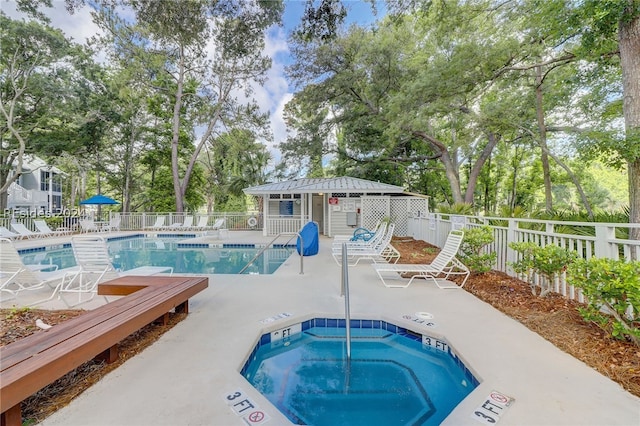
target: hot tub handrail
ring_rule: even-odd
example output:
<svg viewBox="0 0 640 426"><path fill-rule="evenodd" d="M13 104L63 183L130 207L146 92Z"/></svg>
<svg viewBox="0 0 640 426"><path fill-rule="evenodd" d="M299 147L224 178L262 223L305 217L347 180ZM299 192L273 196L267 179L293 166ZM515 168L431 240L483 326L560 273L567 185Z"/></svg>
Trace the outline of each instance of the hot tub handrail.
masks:
<svg viewBox="0 0 640 426"><path fill-rule="evenodd" d="M263 247L258 252L237 274L242 274L248 267L254 263L256 259L266 251L280 236L284 236L289 235L292 237L283 244L284 245L288 244L294 237L298 236L301 240L301 247L304 248L304 241L300 233L297 232L293 233L280 233L275 236L270 242ZM302 249L299 254L300 254L300 274L304 274L303 268L303 264L304 250Z"/></svg>
<svg viewBox="0 0 640 426"><path fill-rule="evenodd" d="M347 243L342 243L342 284L341 288L342 292L341 296L345 296L345 304L346 348L347 361L349 362L351 359L351 344L350 321L349 281L348 276L348 264Z"/></svg>

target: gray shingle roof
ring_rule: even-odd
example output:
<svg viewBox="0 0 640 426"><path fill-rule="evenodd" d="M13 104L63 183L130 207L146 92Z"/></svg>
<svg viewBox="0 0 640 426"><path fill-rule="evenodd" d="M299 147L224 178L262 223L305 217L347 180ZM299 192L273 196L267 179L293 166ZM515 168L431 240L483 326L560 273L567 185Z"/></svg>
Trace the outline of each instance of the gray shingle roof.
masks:
<svg viewBox="0 0 640 426"><path fill-rule="evenodd" d="M296 179L282 182L272 183L251 187L243 189L245 193L253 195L259 195L273 193L306 193L329 192L344 192L403 193L404 189L398 186L356 178L348 177L337 177L335 178L310 178Z"/></svg>

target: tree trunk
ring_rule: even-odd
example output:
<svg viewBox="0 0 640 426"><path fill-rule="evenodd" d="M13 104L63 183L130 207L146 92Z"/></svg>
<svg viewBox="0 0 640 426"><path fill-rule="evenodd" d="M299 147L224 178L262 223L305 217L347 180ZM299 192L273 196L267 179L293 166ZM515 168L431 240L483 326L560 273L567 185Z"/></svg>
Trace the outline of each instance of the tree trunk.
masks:
<svg viewBox="0 0 640 426"><path fill-rule="evenodd" d="M535 66L536 78L536 86L535 90L536 96L536 111L538 124L539 136L538 143L542 150L541 157L543 172L545 195L545 208L547 212L551 212L553 209L552 188L551 184L550 167L548 156L547 140L546 135L546 129L544 115L542 85L543 81L542 66Z"/></svg>
<svg viewBox="0 0 640 426"><path fill-rule="evenodd" d="M440 141L425 132L419 131L415 131L414 135L428 142L440 156L439 158L445 168L445 173L449 183L454 203L464 203L464 199L461 191L460 182L457 165L453 158L448 151L446 146Z"/></svg>
<svg viewBox="0 0 640 426"><path fill-rule="evenodd" d="M630 209L629 218L630 223L640 223L640 159L637 149L632 149L640 143L640 18L636 15L634 19L627 22L623 20L619 22L619 46L622 72L623 94L624 92L623 110L627 143L630 154L627 159L629 190L629 205ZM630 229L630 238L640 240L640 228ZM633 7L637 7L637 3L633 0L628 0L628 12L631 13Z"/></svg>
<svg viewBox="0 0 640 426"><path fill-rule="evenodd" d="M548 150L547 154L561 167L565 170L569 177L576 187L576 188L590 220L594 220L594 214L589 201L580 183L578 178L568 166L558 157L554 155Z"/></svg>
<svg viewBox="0 0 640 426"><path fill-rule="evenodd" d="M490 131L487 135L488 141L472 168L469 175L468 183L465 195L465 203L473 205L474 199L474 195L480 173L485 164L490 157L492 152L498 141L498 137Z"/></svg>
<svg viewBox="0 0 640 426"><path fill-rule="evenodd" d="M171 156L172 166L172 171L174 191L176 200L176 213L184 213L184 195L180 177L179 162L179 144L180 122L180 110L181 112L185 69L184 64L184 51L181 47L180 52L180 56L174 107L173 113L172 130Z"/></svg>

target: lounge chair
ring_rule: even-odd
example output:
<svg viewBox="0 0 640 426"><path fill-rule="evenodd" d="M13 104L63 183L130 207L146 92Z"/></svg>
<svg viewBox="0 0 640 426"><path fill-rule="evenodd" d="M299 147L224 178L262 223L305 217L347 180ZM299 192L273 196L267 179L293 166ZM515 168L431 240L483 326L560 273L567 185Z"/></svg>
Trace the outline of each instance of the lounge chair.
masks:
<svg viewBox="0 0 640 426"><path fill-rule="evenodd" d="M58 265L44 264L25 265L10 239L0 238L0 292L9 293L11 296L7 299L12 299L16 297L20 291L41 289L46 285L53 287L56 280L61 280L69 269L65 270L58 270ZM7 300L4 296L2 300Z"/></svg>
<svg viewBox="0 0 640 426"><path fill-rule="evenodd" d="M166 229L166 227L165 223L166 217L164 216L157 216L156 219L155 223L151 226L146 228L147 229L157 230Z"/></svg>
<svg viewBox="0 0 640 426"><path fill-rule="evenodd" d="M11 227L19 234L19 238L24 239L29 239L36 238L41 236L41 234L30 230L24 224L20 223L11 223Z"/></svg>
<svg viewBox="0 0 640 426"><path fill-rule="evenodd" d="M21 238L20 234L14 232L10 230L3 226L0 226L0 238L6 238L11 240L15 239L19 239Z"/></svg>
<svg viewBox="0 0 640 426"><path fill-rule="evenodd" d="M399 287L403 288L407 287L417 278L432 279L439 288L462 288L466 282L470 274L469 269L455 257L458 251L464 237L464 232L461 230L452 230L449 234L444 246L434 260L429 264L374 264L373 267L381 280L386 287ZM411 275L407 283L389 284L385 278L389 273L393 273L395 279L402 278L403 274ZM447 280L452 275L464 275L463 282L459 285ZM442 283L436 278L443 277L447 283Z"/></svg>
<svg viewBox="0 0 640 426"><path fill-rule="evenodd" d="M40 233L44 236L48 236L65 235L71 232L68 230L52 230L48 225L45 220L33 220L34 224Z"/></svg>
<svg viewBox="0 0 640 426"><path fill-rule="evenodd" d="M218 218L214 223L211 228L212 230L216 230L217 231L225 229L226 221L226 219L224 218Z"/></svg>
<svg viewBox="0 0 640 426"><path fill-rule="evenodd" d="M190 216L185 216L184 221L185 222L181 223L177 222L170 225L167 229L187 229L192 228L193 224L193 216L189 215Z"/></svg>
<svg viewBox="0 0 640 426"><path fill-rule="evenodd" d="M82 231L87 233L90 232L100 232L101 230L92 219L80 219L79 221Z"/></svg>
<svg viewBox="0 0 640 426"><path fill-rule="evenodd" d="M382 262L397 262L401 254L391 245L391 241L396 225L392 223L388 225L383 237L379 236L369 241L374 241L373 245L359 242L347 242L343 243L347 249L347 258L350 266L354 266L364 259L369 259L375 263ZM338 247L334 245L332 248L332 254L337 263L341 266L342 258L342 245Z"/></svg>
<svg viewBox="0 0 640 426"><path fill-rule="evenodd" d="M363 240L353 241L349 238L336 241L335 238L332 244L332 250L336 251L341 250L343 243L347 243L347 248L368 248L372 249L384 238L387 228L388 224L384 221L379 227L376 232L374 236L370 239L365 241Z"/></svg>
<svg viewBox="0 0 640 426"><path fill-rule="evenodd" d="M121 217L118 215L111 218L108 224L105 224L102 230L105 231L111 232L112 231L119 231L120 229Z"/></svg>
<svg viewBox="0 0 640 426"><path fill-rule="evenodd" d="M206 230L210 228L208 224L209 220L209 216L204 215L206 216L200 216L197 224L191 227L192 229L197 230Z"/></svg>
<svg viewBox="0 0 640 426"><path fill-rule="evenodd" d="M73 252L79 270L63 280L56 290L60 299L70 307L90 301L97 293L97 287L99 283L127 275L153 275L161 273L173 273L173 268L168 266L144 266L121 272L114 268L109 255L106 242L101 236L76 236L71 239ZM78 294L78 302L72 305L67 302L63 295L70 294ZM89 295L88 299L83 300L82 295Z"/></svg>
<svg viewBox="0 0 640 426"><path fill-rule="evenodd" d="M368 241L373 238L380 228L382 222L378 221L374 227L370 230L366 228L362 227L357 228L351 235L336 235L333 239L334 242L351 241Z"/></svg>

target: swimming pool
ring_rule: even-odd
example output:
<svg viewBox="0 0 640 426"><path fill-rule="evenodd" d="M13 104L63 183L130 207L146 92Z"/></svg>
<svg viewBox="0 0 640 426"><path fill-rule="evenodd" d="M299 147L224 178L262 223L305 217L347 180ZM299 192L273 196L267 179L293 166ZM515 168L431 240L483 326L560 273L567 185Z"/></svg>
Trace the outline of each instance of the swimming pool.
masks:
<svg viewBox="0 0 640 426"><path fill-rule="evenodd" d="M207 244L192 244L182 236L178 238L172 237L151 238L143 236L116 238L107 241L112 262L115 268L124 271L141 266L172 266L175 273L204 274L237 274L262 248L252 244L235 245L231 244L224 244L220 247L211 247ZM60 246L39 248L21 251L20 254L25 264L56 264L60 269L76 266L75 260L70 243ZM272 274L295 251L295 246L269 248L243 273L248 274Z"/></svg>
<svg viewBox="0 0 640 426"><path fill-rule="evenodd" d="M242 375L294 424L323 425L438 425L480 383L445 341L418 334L384 321L366 320L352 320L351 361L346 361L345 320L316 318L275 332L263 335L241 371Z"/></svg>

